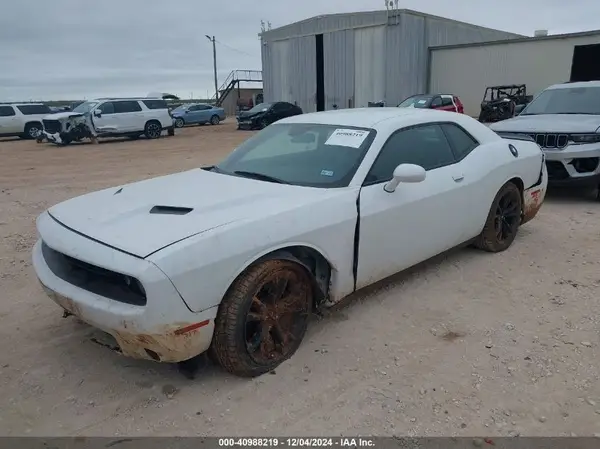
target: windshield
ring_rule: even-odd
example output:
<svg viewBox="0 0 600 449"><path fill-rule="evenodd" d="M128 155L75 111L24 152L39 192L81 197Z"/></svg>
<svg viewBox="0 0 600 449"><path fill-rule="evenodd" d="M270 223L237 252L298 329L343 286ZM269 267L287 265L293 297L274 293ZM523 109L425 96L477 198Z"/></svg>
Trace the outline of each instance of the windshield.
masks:
<svg viewBox="0 0 600 449"><path fill-rule="evenodd" d="M376 131L371 129L332 125L292 123L294 124L273 124L246 141L215 167L214 171L227 173L239 175L250 178L272 178L274 182L315 187L343 187L348 185L375 137Z"/></svg>
<svg viewBox="0 0 600 449"><path fill-rule="evenodd" d="M427 108L432 97L423 95L419 95L410 97L405 100L398 105L398 107L402 107L423 108Z"/></svg>
<svg viewBox="0 0 600 449"><path fill-rule="evenodd" d="M73 112L85 114L90 112L91 109L99 103L97 102L84 102L73 109Z"/></svg>
<svg viewBox="0 0 600 449"><path fill-rule="evenodd" d="M549 89L544 91L535 98L523 111L520 115L560 114L585 114L600 115L600 86L596 87L580 87Z"/></svg>
<svg viewBox="0 0 600 449"><path fill-rule="evenodd" d="M265 111L269 109L272 105L272 103L262 103L255 106L251 109L250 108L249 112L253 113Z"/></svg>

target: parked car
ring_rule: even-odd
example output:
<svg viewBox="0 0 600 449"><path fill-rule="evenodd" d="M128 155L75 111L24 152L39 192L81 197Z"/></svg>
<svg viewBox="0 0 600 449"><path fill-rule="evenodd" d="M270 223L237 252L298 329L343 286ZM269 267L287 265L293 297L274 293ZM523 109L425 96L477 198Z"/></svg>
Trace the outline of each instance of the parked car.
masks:
<svg viewBox="0 0 600 449"><path fill-rule="evenodd" d="M43 128L42 121L45 116L52 113L51 109L47 105L40 103L10 103L0 104L0 137L9 137L16 136L25 139L36 139L41 133Z"/></svg>
<svg viewBox="0 0 600 449"><path fill-rule="evenodd" d="M171 111L171 113L175 121L175 126L180 128L186 125L197 124L206 124L217 125L226 118L225 112L223 108L214 106L207 104L184 104Z"/></svg>
<svg viewBox="0 0 600 449"><path fill-rule="evenodd" d="M256 376L269 371L294 354L304 337L311 309L332 306L353 292L461 244L471 242L486 252L502 252L512 245L520 226L535 217L545 197L547 178L543 155L538 145L528 139L504 139L471 117L437 111L390 108L374 108L312 113L283 119L248 139L218 164L90 193L53 206L37 218L38 241L33 248L34 270L51 299L67 312L112 335L115 344L125 356L164 362L184 361L208 350L225 369L239 376Z"/></svg>
<svg viewBox="0 0 600 449"><path fill-rule="evenodd" d="M420 108L425 109L432 109L448 111L460 113L464 113L464 108L462 103L457 95L447 94L418 94L407 98L398 105L398 107Z"/></svg>
<svg viewBox="0 0 600 449"><path fill-rule="evenodd" d="M492 130L505 133L528 136L534 139L544 151L551 185L560 186L570 185L595 187L600 185L600 81L583 82L559 84L548 87L530 102L518 116L489 125Z"/></svg>
<svg viewBox="0 0 600 449"><path fill-rule="evenodd" d="M238 129L262 129L275 122L284 118L302 114L303 112L301 108L293 104L286 102L275 102L271 103L263 103L259 104L247 111L240 112L237 118L238 124Z"/></svg>
<svg viewBox="0 0 600 449"><path fill-rule="evenodd" d="M144 135L149 139L159 138L164 130L167 130L169 135L174 135L174 121L170 114L165 100L158 98L149 98L104 98L84 102L69 112L57 113L44 117L43 122L44 131L43 135L49 142L64 145L87 138L127 136L136 139Z"/></svg>

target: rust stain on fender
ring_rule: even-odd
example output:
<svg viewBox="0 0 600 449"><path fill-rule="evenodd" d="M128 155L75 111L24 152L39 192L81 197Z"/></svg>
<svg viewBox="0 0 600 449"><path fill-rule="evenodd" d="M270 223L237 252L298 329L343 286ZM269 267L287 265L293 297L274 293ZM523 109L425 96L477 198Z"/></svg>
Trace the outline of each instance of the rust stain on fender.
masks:
<svg viewBox="0 0 600 449"><path fill-rule="evenodd" d="M525 192L524 199L522 225L533 219L537 214L542 206L545 194L545 191L540 188L531 192Z"/></svg>

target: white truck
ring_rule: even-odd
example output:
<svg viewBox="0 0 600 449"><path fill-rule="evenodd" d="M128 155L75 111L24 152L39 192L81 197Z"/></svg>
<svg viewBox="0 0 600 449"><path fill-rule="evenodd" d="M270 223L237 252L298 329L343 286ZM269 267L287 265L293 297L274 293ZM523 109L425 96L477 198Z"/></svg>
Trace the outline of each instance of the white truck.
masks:
<svg viewBox="0 0 600 449"><path fill-rule="evenodd" d="M19 137L25 139L35 139L40 135L43 129L42 122L45 116L53 113L47 105L40 103L0 103L0 137Z"/></svg>

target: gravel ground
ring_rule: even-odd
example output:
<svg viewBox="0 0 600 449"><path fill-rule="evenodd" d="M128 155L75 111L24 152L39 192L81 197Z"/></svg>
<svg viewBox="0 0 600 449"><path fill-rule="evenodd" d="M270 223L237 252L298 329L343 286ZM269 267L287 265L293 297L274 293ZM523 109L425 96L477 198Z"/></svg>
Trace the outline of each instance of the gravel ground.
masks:
<svg viewBox="0 0 600 449"><path fill-rule="evenodd" d="M36 237L33 219L44 209L60 201L94 190L215 162L252 133L236 132L231 123L212 127L193 127L156 141L107 141L99 145L75 145L63 148L33 142L0 140L0 306L2 351L0 357L0 434L9 435L341 435L371 434L388 435L592 435L600 433L599 329L600 255L599 204L585 194L550 196L537 218L522 228L514 245L504 253L492 255L469 249L458 250L437 258L359 294L311 325L305 341L295 356L270 375L251 380L235 378L208 364L193 381L185 378L172 366L127 359L89 341L96 331L72 318L64 319L58 307L43 295L31 267L30 251Z"/></svg>

